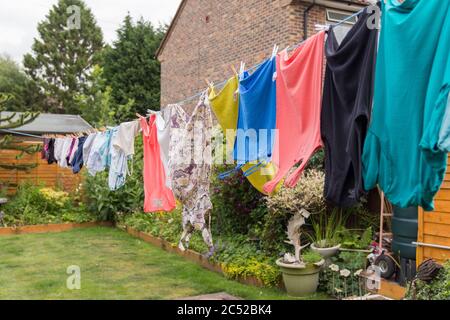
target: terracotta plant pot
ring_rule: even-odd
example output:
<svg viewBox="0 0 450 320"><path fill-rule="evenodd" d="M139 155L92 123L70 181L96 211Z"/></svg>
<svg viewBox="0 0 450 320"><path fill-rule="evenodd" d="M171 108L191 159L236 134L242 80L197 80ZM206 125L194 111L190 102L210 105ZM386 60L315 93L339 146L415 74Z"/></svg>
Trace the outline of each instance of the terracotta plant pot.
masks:
<svg viewBox="0 0 450 320"><path fill-rule="evenodd" d="M310 247L311 251L315 252L321 255L324 259L328 259L336 255L338 252L341 246L340 244L332 247L320 248L315 246L314 242L313 244L310 245Z"/></svg>
<svg viewBox="0 0 450 320"><path fill-rule="evenodd" d="M300 297L311 294L316 293L319 281L319 273L321 269L320 265L324 262L322 261L316 264L301 265L297 264L287 264L282 262L282 257L275 262L280 268L282 273L283 279L287 293L291 296L296 297Z"/></svg>

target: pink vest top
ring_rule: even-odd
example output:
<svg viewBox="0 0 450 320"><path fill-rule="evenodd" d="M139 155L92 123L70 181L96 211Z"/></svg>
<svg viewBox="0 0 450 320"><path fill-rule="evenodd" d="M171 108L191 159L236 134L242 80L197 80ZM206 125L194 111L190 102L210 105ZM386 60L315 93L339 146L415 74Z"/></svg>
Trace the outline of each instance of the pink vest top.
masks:
<svg viewBox="0 0 450 320"><path fill-rule="evenodd" d="M144 192L145 196L144 205L144 212L172 211L176 206L176 202L172 190L166 186L166 177L163 164L161 159L160 148L157 138L156 115L151 115L148 124L145 118L140 118L143 135L144 163L143 173L144 185Z"/></svg>
<svg viewBox="0 0 450 320"><path fill-rule="evenodd" d="M310 158L322 145L320 130L321 100L325 32L320 32L306 41L289 56L286 50L280 53L277 58L277 113L276 126L277 132L274 146L272 162L278 167L278 172L273 180L265 184L264 189L267 193L273 192L277 185L296 164L301 163L297 169L285 179L285 186L294 187L297 183Z"/></svg>

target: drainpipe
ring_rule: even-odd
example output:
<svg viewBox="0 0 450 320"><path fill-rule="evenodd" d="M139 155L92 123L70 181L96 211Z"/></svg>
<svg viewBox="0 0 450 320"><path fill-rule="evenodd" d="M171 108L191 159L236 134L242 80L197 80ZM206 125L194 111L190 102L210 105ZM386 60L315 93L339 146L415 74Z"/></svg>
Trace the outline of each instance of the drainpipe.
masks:
<svg viewBox="0 0 450 320"><path fill-rule="evenodd" d="M303 13L303 17L304 39L305 41L308 37L308 23L309 13L316 4L316 0L312 0L314 1L305 9Z"/></svg>

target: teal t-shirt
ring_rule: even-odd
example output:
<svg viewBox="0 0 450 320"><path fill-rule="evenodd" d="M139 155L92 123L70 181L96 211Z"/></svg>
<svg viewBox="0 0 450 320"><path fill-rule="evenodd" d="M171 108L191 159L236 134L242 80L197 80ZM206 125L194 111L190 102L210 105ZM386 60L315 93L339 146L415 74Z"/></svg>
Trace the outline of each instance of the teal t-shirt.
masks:
<svg viewBox="0 0 450 320"><path fill-rule="evenodd" d="M402 3L398 0L382 1L382 17L379 50L377 61L373 113L363 152L363 177L366 190L370 190L378 184L385 193L390 202L399 207L421 206L426 210L434 210L433 199L440 187L446 170L447 152L439 147L439 135L450 89L450 1L432 0L406 0Z"/></svg>

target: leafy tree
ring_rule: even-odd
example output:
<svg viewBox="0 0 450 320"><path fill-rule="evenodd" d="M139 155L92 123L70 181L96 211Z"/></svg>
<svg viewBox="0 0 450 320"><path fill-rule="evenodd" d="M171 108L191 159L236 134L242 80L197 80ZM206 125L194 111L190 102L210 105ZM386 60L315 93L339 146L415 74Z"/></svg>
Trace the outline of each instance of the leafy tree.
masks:
<svg viewBox="0 0 450 320"><path fill-rule="evenodd" d="M160 103L160 65L155 57L156 51L166 31L166 26L161 26L156 28L149 22L143 20L142 18L135 23L129 14L124 19L122 26L117 31L117 40L113 43L112 47L107 47L104 53L103 59L104 75L107 85L112 88L112 97L115 103L119 105L127 104L131 100L135 101L135 111L143 113L148 109L153 109L158 110Z"/></svg>
<svg viewBox="0 0 450 320"><path fill-rule="evenodd" d="M134 116L131 111L134 103L133 99L122 105L116 105L112 98L112 88L106 85L103 76L103 69L98 65L94 67L92 75L92 84L89 90L88 94L78 94L75 99L79 106L82 117L91 124L97 127L106 126L111 126L128 120Z"/></svg>
<svg viewBox="0 0 450 320"><path fill-rule="evenodd" d="M3 115L1 113L4 109L4 105L6 105L10 97L0 93L0 130L4 130L13 129L34 121L38 115L38 113L30 112L26 112L19 114L15 113ZM20 151L20 154L16 157L19 158L26 154L32 154L38 152L40 149L40 145L23 145L15 139L10 135L6 135L0 138L0 150L13 150ZM11 170L15 169L18 170L28 170L32 168L36 167L37 164L33 163L27 164L7 164L1 163L0 168Z"/></svg>
<svg viewBox="0 0 450 320"><path fill-rule="evenodd" d="M44 20L38 24L39 37L34 40L31 54L26 54L23 62L27 73L37 82L42 90L48 96L49 111L63 113L77 113L78 109L74 100L75 94L86 92L89 86L91 71L97 60L99 51L103 49L103 38L101 30L97 25L94 17L91 11L82 0L59 0L57 4L53 6ZM79 8L79 17L77 13L76 8ZM80 29L77 25L78 20Z"/></svg>
<svg viewBox="0 0 450 320"><path fill-rule="evenodd" d="M40 93L38 88L34 82L21 70L17 63L7 56L0 56L0 92L10 97L5 103L4 108L9 111L19 111L38 110L42 110L43 106L43 97Z"/></svg>

